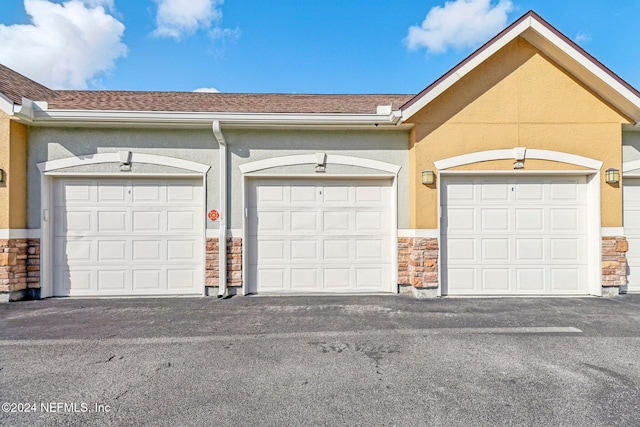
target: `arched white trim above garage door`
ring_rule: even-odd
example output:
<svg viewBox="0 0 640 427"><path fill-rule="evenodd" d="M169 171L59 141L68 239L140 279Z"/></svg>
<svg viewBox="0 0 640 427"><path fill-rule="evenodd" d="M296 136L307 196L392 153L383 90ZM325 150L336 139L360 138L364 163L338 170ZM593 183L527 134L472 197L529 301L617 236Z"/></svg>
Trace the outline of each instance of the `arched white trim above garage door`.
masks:
<svg viewBox="0 0 640 427"><path fill-rule="evenodd" d="M533 149L527 149L523 147L515 147L511 149L490 150L470 153L440 160L433 162L438 170L443 170L459 166L486 161L510 159L518 160L531 159L547 160L566 163L584 167L595 170L599 170L602 166L603 162L590 158L569 153L549 150Z"/></svg>
<svg viewBox="0 0 640 427"><path fill-rule="evenodd" d="M304 164L337 164L363 167L390 173L397 174L401 167L390 163L369 159L349 156L330 154L326 154L326 159L324 153L318 153L314 154L296 155L278 157L247 163L239 166L241 173L245 174L276 167L297 165Z"/></svg>
<svg viewBox="0 0 640 427"><path fill-rule="evenodd" d="M187 170L203 174L210 169L209 165L172 157L124 151L125 152L102 153L80 156L76 156L55 160L38 163L37 166L40 172L44 173L66 168L77 166L107 163L116 163L121 162L121 154L126 155L129 163L141 163L168 166Z"/></svg>

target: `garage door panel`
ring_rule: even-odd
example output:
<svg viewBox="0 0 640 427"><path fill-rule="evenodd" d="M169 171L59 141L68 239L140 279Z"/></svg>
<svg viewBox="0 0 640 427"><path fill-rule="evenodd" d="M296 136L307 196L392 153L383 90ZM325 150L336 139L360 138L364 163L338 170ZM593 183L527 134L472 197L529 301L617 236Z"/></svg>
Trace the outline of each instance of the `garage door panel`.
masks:
<svg viewBox="0 0 640 427"><path fill-rule="evenodd" d="M511 283L510 272L510 268L483 268L480 270L481 274L481 291L491 293L503 293L510 290Z"/></svg>
<svg viewBox="0 0 640 427"><path fill-rule="evenodd" d="M55 274L54 295L141 295L191 293L201 293L203 279L204 221L199 214L204 210L197 193L202 193L201 181L180 179L172 180L143 180L99 179L89 180L57 179L54 186L54 195L62 197L71 194L71 198L53 200L58 207L54 210L53 227L55 253L53 259ZM177 206L166 208L167 201L173 187L179 187L172 193ZM169 275L171 269L176 271Z"/></svg>
<svg viewBox="0 0 640 427"><path fill-rule="evenodd" d="M384 255L384 241L381 239L356 239L356 254L355 261L368 260L377 260L381 259Z"/></svg>
<svg viewBox="0 0 640 427"><path fill-rule="evenodd" d="M334 185L330 184L325 185L323 189L323 202L330 204L353 202L354 196L352 189L351 188L338 185Z"/></svg>
<svg viewBox="0 0 640 427"><path fill-rule="evenodd" d="M94 242L81 240L69 240L65 239L63 240L59 240L58 250L55 256L58 262L62 264L75 264L85 262L91 262L95 260Z"/></svg>
<svg viewBox="0 0 640 427"><path fill-rule="evenodd" d="M258 241L257 250L257 254L261 259L270 260L274 260L280 262L288 258L286 255L286 250L287 242L283 239L276 239L272 240L264 240Z"/></svg>
<svg viewBox="0 0 640 427"><path fill-rule="evenodd" d="M258 188L257 191L257 197L256 199L258 203L265 202L271 202L270 205L277 204L273 202L285 203L285 190L289 189L285 187L276 186L272 185L266 185Z"/></svg>
<svg viewBox="0 0 640 427"><path fill-rule="evenodd" d="M584 254L585 242L579 238L572 238L550 238L550 252L551 256L550 260L559 262L570 261L578 263L585 263L586 254Z"/></svg>
<svg viewBox="0 0 640 427"><path fill-rule="evenodd" d="M187 184L180 184L178 183L167 187L162 190L166 190L167 197L166 201L170 203L174 202L179 203L189 202L194 203L200 203L202 198L202 193L199 191L196 192L194 186Z"/></svg>
<svg viewBox="0 0 640 427"><path fill-rule="evenodd" d="M352 269L347 267L342 268L338 267L336 268L324 268L323 273L323 287L329 289L333 288L337 290L343 289L346 283L353 283L352 273Z"/></svg>
<svg viewBox="0 0 640 427"><path fill-rule="evenodd" d="M448 201L454 203L474 202L475 196L476 188L473 181L458 180L454 185L448 185L446 184L442 187L446 190L447 198L443 200L446 205Z"/></svg>
<svg viewBox="0 0 640 427"><path fill-rule="evenodd" d="M288 213L283 212L279 211L273 212L263 211L265 212L260 212L259 220L256 212L256 217L254 223L257 224L257 229L259 233L266 232L274 232L281 233L287 231L285 228L285 222L286 224L285 216L289 217Z"/></svg>
<svg viewBox="0 0 640 427"><path fill-rule="evenodd" d="M325 238L323 241L323 261L332 260L340 260L351 259L353 258L352 251L351 247L353 242L351 239L335 239Z"/></svg>
<svg viewBox="0 0 640 427"><path fill-rule="evenodd" d="M166 231L171 232L186 232L194 230L201 214L200 212L194 210L186 211L168 210L166 213L167 219L166 224Z"/></svg>
<svg viewBox="0 0 640 427"><path fill-rule="evenodd" d="M541 232L545 230L545 224L544 220L545 214L544 209L540 208L515 208L515 229L518 231L530 231Z"/></svg>
<svg viewBox="0 0 640 427"><path fill-rule="evenodd" d="M198 257L202 255L198 252L197 243L193 240L172 240L170 239L166 241L167 249L167 261L188 261L197 262Z"/></svg>
<svg viewBox="0 0 640 427"><path fill-rule="evenodd" d="M363 185L355 187L355 202L358 204L364 204L374 202L376 205L385 201L386 194L383 187L367 185Z"/></svg>
<svg viewBox="0 0 640 427"><path fill-rule="evenodd" d="M127 253L127 240L101 240L97 242L98 251L97 258L100 262L126 262L128 258Z"/></svg>
<svg viewBox="0 0 640 427"><path fill-rule="evenodd" d="M559 293L563 293L568 292L572 293L578 291L581 286L581 271L577 268L551 268L550 281L552 292Z"/></svg>
<svg viewBox="0 0 640 427"><path fill-rule="evenodd" d="M70 233L84 233L93 231L93 224L92 217L93 215L91 211L79 211L71 212L67 211L62 208L56 208L54 212L54 234L59 235Z"/></svg>
<svg viewBox="0 0 640 427"><path fill-rule="evenodd" d="M291 228L289 229L293 232L301 232L317 234L320 230L319 212L297 211L290 211L290 222Z"/></svg>
<svg viewBox="0 0 640 427"><path fill-rule="evenodd" d="M123 269L114 269L102 268L97 271L97 290L100 291L102 290L107 291L126 291L126 282L127 270Z"/></svg>
<svg viewBox="0 0 640 427"><path fill-rule="evenodd" d="M165 259L162 255L162 241L158 240L145 240L133 240L132 242L133 254L132 259L136 261L146 261L148 260L161 261Z"/></svg>
<svg viewBox="0 0 640 427"><path fill-rule="evenodd" d="M550 201L571 202L575 202L579 201L579 194L578 190L579 186L579 181L576 179L565 179L560 182L555 182L550 184Z"/></svg>
<svg viewBox="0 0 640 427"><path fill-rule="evenodd" d="M475 221L475 209L470 207L468 208L456 208L450 207L447 211L444 222L444 225L450 234L459 233L463 233L467 231L472 231L476 228Z"/></svg>
<svg viewBox="0 0 640 427"><path fill-rule="evenodd" d="M127 216L128 216L126 211L104 211L98 212L97 219L97 231L101 233L110 232L123 233L128 231L127 222Z"/></svg>
<svg viewBox="0 0 640 427"><path fill-rule="evenodd" d="M476 251L476 246L477 242L476 239L470 238L463 238L451 237L444 244L444 249L449 255L448 260L453 261L458 261L475 262L477 258Z"/></svg>
<svg viewBox="0 0 640 427"><path fill-rule="evenodd" d="M146 231L150 231L159 232L163 231L161 224L162 211L133 211L132 214L132 232ZM116 230L119 231L125 231L123 230Z"/></svg>
<svg viewBox="0 0 640 427"><path fill-rule="evenodd" d="M249 203L257 206L248 210L249 242L247 250L251 286L261 292L282 290L287 291L316 292L330 291L391 290L391 272L391 187L389 181L303 180L266 180L250 182ZM366 269L375 271L376 279L364 279ZM382 268L383 277L378 277Z"/></svg>
<svg viewBox="0 0 640 427"><path fill-rule="evenodd" d="M363 290L378 290L383 289L385 284L384 281L388 276L388 272L386 268L372 265L363 265L363 266L355 268L356 284L356 288Z"/></svg>
<svg viewBox="0 0 640 427"><path fill-rule="evenodd" d="M258 289L263 290L284 290L289 281L287 279L287 268L283 267L270 267L261 265L259 269L257 269L257 276L256 278ZM254 272L257 266L253 264Z"/></svg>
<svg viewBox="0 0 640 427"><path fill-rule="evenodd" d="M336 211L323 211L323 232L341 232L350 231L349 227L354 221L350 217L354 212Z"/></svg>
<svg viewBox="0 0 640 427"><path fill-rule="evenodd" d="M522 181L518 181L517 180L518 184L515 188L515 200L519 202L540 202L544 200L544 187L542 183Z"/></svg>
<svg viewBox="0 0 640 427"><path fill-rule="evenodd" d="M629 206L625 210L624 226L625 230L629 230L632 231L632 235L636 234L640 234L640 207ZM625 206L627 206L627 202L625 198Z"/></svg>
<svg viewBox="0 0 640 427"><path fill-rule="evenodd" d="M125 194L125 189L120 183L117 185L99 184L97 188L97 198L99 202L107 202L111 203L116 202L124 203L127 201Z"/></svg>
<svg viewBox="0 0 640 427"><path fill-rule="evenodd" d="M547 271L542 268L516 268L516 291L519 293L545 293L546 286L545 285L546 282L545 277L547 275Z"/></svg>
<svg viewBox="0 0 640 427"><path fill-rule="evenodd" d="M511 260L510 249L510 242L508 238L494 238L490 239L481 239L480 249L481 247L481 260L494 261L507 262Z"/></svg>
<svg viewBox="0 0 640 427"><path fill-rule="evenodd" d="M541 238L515 238L515 260L520 261L524 261L545 262L545 239Z"/></svg>
<svg viewBox="0 0 640 427"><path fill-rule="evenodd" d="M559 209L551 208L549 212L550 222L550 231L559 231L563 232L570 231L579 231L581 225L579 222L579 213L577 209Z"/></svg>
<svg viewBox="0 0 640 427"><path fill-rule="evenodd" d="M167 268L166 282L168 291L188 291L188 290L198 286L200 281L201 271L199 268Z"/></svg>
<svg viewBox="0 0 640 427"><path fill-rule="evenodd" d="M145 202L145 204L151 202L163 202L162 192L160 188L152 182L143 182L139 183L134 183L133 185L132 196L133 202Z"/></svg>
<svg viewBox="0 0 640 427"><path fill-rule="evenodd" d="M306 268L302 267L293 267L290 269L291 279L291 283L295 285L296 288L305 289L314 289L318 287L319 279L319 272L317 267L310 267Z"/></svg>
<svg viewBox="0 0 640 427"><path fill-rule="evenodd" d="M480 188L481 192L480 196L480 200L490 202L503 201L507 201L509 198L509 185L502 181L495 181L485 180Z"/></svg>
<svg viewBox="0 0 640 427"><path fill-rule="evenodd" d="M294 187L291 187L291 202L294 203L316 202L319 196L318 191L315 186L298 186Z"/></svg>
<svg viewBox="0 0 640 427"><path fill-rule="evenodd" d="M509 213L509 209L487 208L483 208L480 210L481 220L481 231L484 232L507 231L510 229Z"/></svg>
<svg viewBox="0 0 640 427"><path fill-rule="evenodd" d="M586 179L578 177L522 177L514 178L453 177L445 179L442 187L443 213L442 227L443 281L445 294L471 295L476 294L502 295L507 294L586 294L586 234Z"/></svg>
<svg viewBox="0 0 640 427"><path fill-rule="evenodd" d="M92 201L93 189L92 181L77 181L69 184L63 187L59 187L55 194L55 200L59 203L55 206L64 206L68 202L88 202Z"/></svg>
<svg viewBox="0 0 640 427"><path fill-rule="evenodd" d="M302 260L303 261L314 260L318 259L320 252L319 248L320 242L316 240L310 240L307 239L303 240L290 240L291 255L291 259L294 261Z"/></svg>
<svg viewBox="0 0 640 427"><path fill-rule="evenodd" d="M78 292L87 291L92 291L92 285L95 284L95 271L90 270L74 269L73 270L67 269L57 269L56 282L59 286L58 289L66 294L72 296Z"/></svg>
<svg viewBox="0 0 640 427"><path fill-rule="evenodd" d="M151 290L155 289L158 285L158 283L162 283L162 269L155 268L157 269L132 269L132 279L133 289L140 290Z"/></svg>
<svg viewBox="0 0 640 427"><path fill-rule="evenodd" d="M455 266L445 265L444 268L447 272L448 282L455 284L455 289L459 291L465 291L470 294L477 293L478 290L476 286L476 275L478 271L472 268L462 268Z"/></svg>

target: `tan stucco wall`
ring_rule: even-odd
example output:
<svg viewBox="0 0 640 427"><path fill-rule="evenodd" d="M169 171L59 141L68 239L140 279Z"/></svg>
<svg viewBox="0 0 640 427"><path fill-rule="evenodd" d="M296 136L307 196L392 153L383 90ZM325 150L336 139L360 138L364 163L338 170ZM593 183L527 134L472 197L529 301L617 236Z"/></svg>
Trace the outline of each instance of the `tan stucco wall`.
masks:
<svg viewBox="0 0 640 427"><path fill-rule="evenodd" d="M5 182L0 183L0 229L15 228L26 228L27 172L27 142L28 128L24 125L18 123L0 110L0 167L5 173Z"/></svg>
<svg viewBox="0 0 640 427"><path fill-rule="evenodd" d="M411 224L413 228L437 228L437 194L440 185L426 186L421 184L420 171L427 169L435 170L434 161L464 154L488 150L524 147L565 152L603 161L602 172L611 167L621 169L621 123L629 123L626 118L553 63L524 39L516 39L479 66L415 115L408 121L415 124L410 143L411 181ZM602 174L601 194L602 200L602 226L622 226L622 194L620 186L614 187L605 183ZM525 170L574 170L585 168L548 161L530 159L525 161ZM463 170L513 170L513 160L476 163L457 168Z"/></svg>

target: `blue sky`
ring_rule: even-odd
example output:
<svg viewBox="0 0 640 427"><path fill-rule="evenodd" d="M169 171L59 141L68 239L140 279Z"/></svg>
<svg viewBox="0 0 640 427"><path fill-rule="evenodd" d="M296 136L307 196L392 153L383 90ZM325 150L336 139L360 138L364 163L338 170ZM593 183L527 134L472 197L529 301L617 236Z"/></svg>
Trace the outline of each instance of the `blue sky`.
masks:
<svg viewBox="0 0 640 427"><path fill-rule="evenodd" d="M50 87L76 89L149 90L191 91L202 88L224 92L333 93L417 93L510 23L532 9L635 87L640 89L640 44L638 40L640 0L603 1L599 0L295 0L67 0L3 0L0 10L0 62Z"/></svg>

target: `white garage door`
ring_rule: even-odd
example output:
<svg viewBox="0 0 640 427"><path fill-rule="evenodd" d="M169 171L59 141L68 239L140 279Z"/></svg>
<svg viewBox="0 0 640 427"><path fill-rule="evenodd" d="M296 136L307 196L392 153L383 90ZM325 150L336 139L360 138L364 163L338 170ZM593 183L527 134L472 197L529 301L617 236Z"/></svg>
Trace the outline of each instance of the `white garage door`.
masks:
<svg viewBox="0 0 640 427"><path fill-rule="evenodd" d="M582 177L557 177L551 178L535 177L517 178L495 177L452 177L444 179L442 228L443 256L443 293L451 295L514 295L587 294L587 256L586 179Z"/></svg>
<svg viewBox="0 0 640 427"><path fill-rule="evenodd" d="M624 232L629 245L629 249L627 253L628 271L628 286L627 288L628 292L640 292L640 178L625 178L623 186L624 220Z"/></svg>
<svg viewBox="0 0 640 427"><path fill-rule="evenodd" d="M197 294L203 291L204 230L202 181L189 179L154 180L90 179L57 179L54 186L53 201L53 244L54 296L150 295L177 294Z"/></svg>
<svg viewBox="0 0 640 427"><path fill-rule="evenodd" d="M258 180L250 183L248 202L249 212L249 244L248 248L250 292L365 292L392 291L393 279L392 272L393 244L391 236L392 226L392 181L366 180Z"/></svg>

